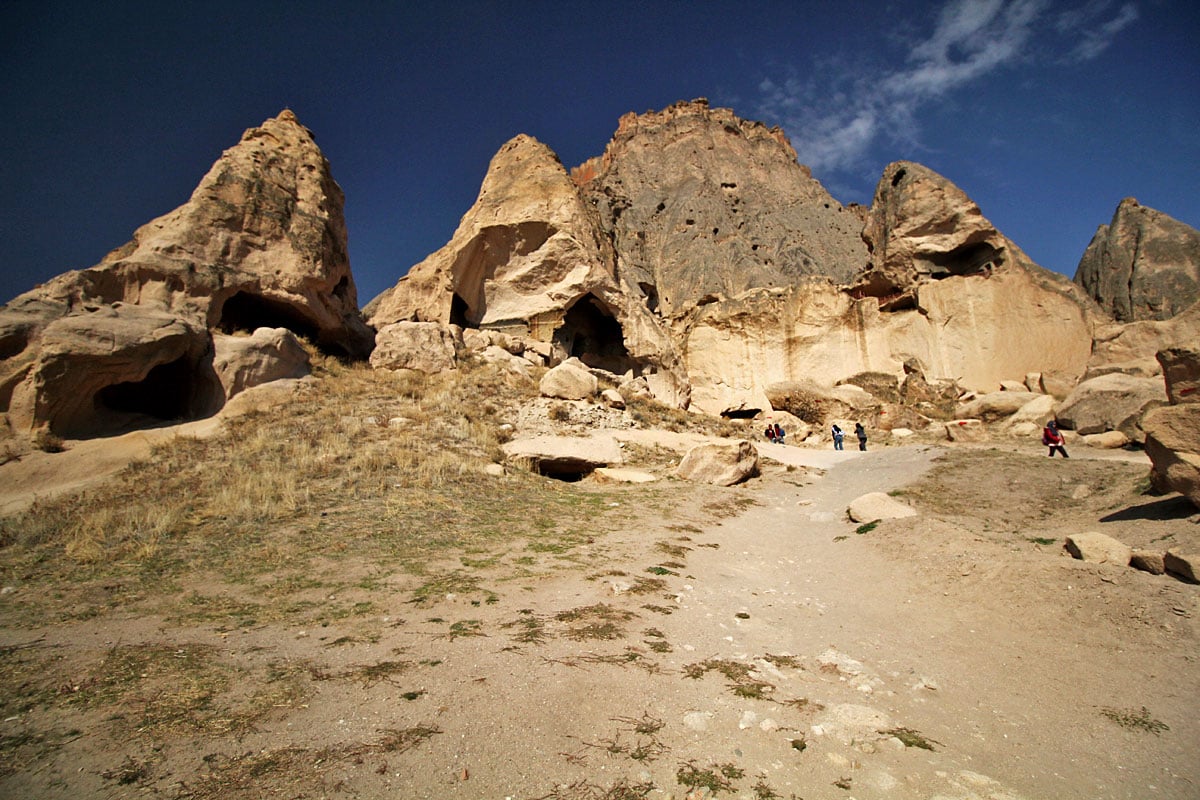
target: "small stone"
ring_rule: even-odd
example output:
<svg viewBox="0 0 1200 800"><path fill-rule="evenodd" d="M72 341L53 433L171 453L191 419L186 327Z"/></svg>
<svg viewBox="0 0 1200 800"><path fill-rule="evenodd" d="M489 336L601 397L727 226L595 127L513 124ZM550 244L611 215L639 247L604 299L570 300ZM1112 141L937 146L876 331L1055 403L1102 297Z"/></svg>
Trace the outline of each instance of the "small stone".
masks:
<svg viewBox="0 0 1200 800"><path fill-rule="evenodd" d="M1189 583L1200 583L1200 554L1186 554L1173 550L1168 550L1164 557L1164 564L1165 572L1179 579Z"/></svg>
<svg viewBox="0 0 1200 800"><path fill-rule="evenodd" d="M1134 550L1129 564L1136 569L1156 575L1161 575L1165 573L1164 554L1160 552L1141 550Z"/></svg>

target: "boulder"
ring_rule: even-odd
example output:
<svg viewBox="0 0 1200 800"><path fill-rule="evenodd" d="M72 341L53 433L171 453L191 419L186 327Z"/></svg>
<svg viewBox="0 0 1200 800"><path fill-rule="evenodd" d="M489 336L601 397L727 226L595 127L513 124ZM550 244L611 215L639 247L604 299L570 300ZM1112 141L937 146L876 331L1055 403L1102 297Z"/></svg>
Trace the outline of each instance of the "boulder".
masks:
<svg viewBox="0 0 1200 800"><path fill-rule="evenodd" d="M1189 403L1157 408L1148 413L1143 421L1145 432L1145 450L1152 463L1152 481L1160 491L1178 491L1200 509L1200 416L1194 404Z"/></svg>
<svg viewBox="0 0 1200 800"><path fill-rule="evenodd" d="M1118 449L1124 447L1130 443L1130 438L1120 431L1108 431L1103 433L1091 434L1081 437L1082 441L1086 446L1101 449Z"/></svg>
<svg viewBox="0 0 1200 800"><path fill-rule="evenodd" d="M621 463L623 458L619 443L611 435L589 437L545 436L513 440L505 443L501 446L509 461L544 476L573 480L592 473L595 469Z"/></svg>
<svg viewBox="0 0 1200 800"><path fill-rule="evenodd" d="M223 393L211 366L211 338L206 330L169 312L132 305L102 306L89 313L71 314L50 322L40 333L36 354L28 364L22 380L13 387L7 415L13 430L30 434L43 429L60 436L81 437L115 433L206 416L221 408Z"/></svg>
<svg viewBox="0 0 1200 800"><path fill-rule="evenodd" d="M1011 428L1022 423L1032 423L1040 427L1044 426L1049 420L1054 419L1054 413L1056 402L1052 395L1036 395L1021 407L1007 419L1007 423Z"/></svg>
<svg viewBox="0 0 1200 800"><path fill-rule="evenodd" d="M1041 395L1021 390L1013 390L982 394L967 402L960 404L955 411L955 418L960 419L980 419L986 422L993 422L1007 418L1021 410L1026 404L1035 401L1043 405L1048 403L1052 407L1053 399L1046 395Z"/></svg>
<svg viewBox="0 0 1200 800"><path fill-rule="evenodd" d="M1165 572L1179 579L1189 583L1200 583L1200 554L1194 553L1185 553L1172 549L1166 552L1163 558Z"/></svg>
<svg viewBox="0 0 1200 800"><path fill-rule="evenodd" d="M858 497L849 505L848 515L852 521L861 523L916 516L917 512L906 504L882 492L875 492Z"/></svg>
<svg viewBox="0 0 1200 800"><path fill-rule="evenodd" d="M583 363L576 359L569 359L550 370L543 376L539 384L539 392L546 397L573 400L589 399L595 396L599 388L598 380Z"/></svg>
<svg viewBox="0 0 1200 800"><path fill-rule="evenodd" d="M1072 557L1092 563L1106 563L1121 566L1128 566L1132 556L1132 549L1127 545L1105 534L1094 532L1084 532L1066 537L1065 547Z"/></svg>
<svg viewBox="0 0 1200 800"><path fill-rule="evenodd" d="M457 368L457 351L461 345L461 330L456 327L427 322L409 322L405 321L383 326L376 335L376 346L370 357L370 365L377 369L411 369L426 373L434 373Z"/></svg>
<svg viewBox="0 0 1200 800"><path fill-rule="evenodd" d="M1041 372L1031 372L1026 374L1024 381L1024 385L1027 391L1038 393L1047 393Z"/></svg>
<svg viewBox="0 0 1200 800"><path fill-rule="evenodd" d="M1059 424L1082 435L1112 431L1121 431L1133 441L1141 442L1144 438L1141 422L1146 412L1168 402L1161 379L1137 378L1117 373L1111 373L1080 383L1063 402L1057 412Z"/></svg>
<svg viewBox="0 0 1200 800"><path fill-rule="evenodd" d="M1087 372L1092 374L1115 365L1128 371L1135 368L1148 376L1160 374L1161 370L1155 355L1160 351L1179 346L1189 347L1200 340L1200 300L1167 320L1146 320L1122 324L1103 324L1096 327Z"/></svg>
<svg viewBox="0 0 1200 800"><path fill-rule="evenodd" d="M987 428L981 420L975 419L959 419L944 424L947 437L950 441L958 443L975 442L983 442L989 439Z"/></svg>
<svg viewBox="0 0 1200 800"><path fill-rule="evenodd" d="M259 328L250 337L213 334L213 368L227 400L247 389L272 381L300 378L310 374L311 365L309 355L295 335L286 328Z"/></svg>
<svg viewBox="0 0 1200 800"><path fill-rule="evenodd" d="M1075 279L1111 316L1121 322L1170 319L1190 304L1200 301L1200 231L1163 213L1141 205L1133 198L1124 198L1117 207L1110 224L1100 226L1085 251L1078 266Z"/></svg>
<svg viewBox="0 0 1200 800"><path fill-rule="evenodd" d="M624 409L626 405L625 399L618 390L611 388L605 388L600 395L602 400L606 406L616 409Z"/></svg>
<svg viewBox="0 0 1200 800"><path fill-rule="evenodd" d="M1171 347L1156 353L1156 359L1161 366L1170 404L1200 403L1200 348L1193 344Z"/></svg>
<svg viewBox="0 0 1200 800"><path fill-rule="evenodd" d="M748 441L740 441L733 443L705 443L691 448L684 457L676 470L676 476L686 480L723 486L731 486L760 474L759 456L753 444Z"/></svg>
<svg viewBox="0 0 1200 800"><path fill-rule="evenodd" d="M1131 556L1130 565L1136 569L1156 575L1162 575L1165 571L1165 566L1164 553L1160 552L1134 549Z"/></svg>

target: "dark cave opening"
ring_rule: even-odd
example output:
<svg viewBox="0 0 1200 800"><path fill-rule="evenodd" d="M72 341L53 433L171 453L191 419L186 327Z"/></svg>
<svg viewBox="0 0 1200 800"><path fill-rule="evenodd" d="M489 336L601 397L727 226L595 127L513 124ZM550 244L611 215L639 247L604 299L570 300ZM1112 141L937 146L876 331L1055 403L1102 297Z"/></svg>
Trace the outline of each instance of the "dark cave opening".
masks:
<svg viewBox="0 0 1200 800"><path fill-rule="evenodd" d="M986 242L964 245L946 253L925 254L925 259L932 267L930 276L938 279L948 277L985 273L994 266L998 266L1002 258L1001 251Z"/></svg>
<svg viewBox="0 0 1200 800"><path fill-rule="evenodd" d="M131 416L146 416L163 421L182 420L199 417L202 403L200 397L201 387L195 377L193 367L185 357L171 362L154 366L142 381L120 383L105 387L96 393L93 401L96 410L118 418L127 418Z"/></svg>
<svg viewBox="0 0 1200 800"><path fill-rule="evenodd" d="M452 298L449 321L452 324L464 329L469 328L479 328L478 323L469 318L470 309L468 304L458 293L454 293Z"/></svg>
<svg viewBox="0 0 1200 800"><path fill-rule="evenodd" d="M576 357L589 366L621 375L635 366L624 344L623 331L618 321L595 295L589 294L581 298L567 311L561 327L555 332L554 339L571 357Z"/></svg>
<svg viewBox="0 0 1200 800"><path fill-rule="evenodd" d="M285 328L300 336L314 342L319 341L319 330L315 324L295 308L285 303L247 292L238 292L226 300L221 308L220 319L216 327L223 333L230 334L237 332L251 333L258 328Z"/></svg>
<svg viewBox="0 0 1200 800"><path fill-rule="evenodd" d="M752 419L756 417L761 413L761 409L755 408L740 408L736 409L727 409L721 412L721 417L726 419L737 420L741 420Z"/></svg>

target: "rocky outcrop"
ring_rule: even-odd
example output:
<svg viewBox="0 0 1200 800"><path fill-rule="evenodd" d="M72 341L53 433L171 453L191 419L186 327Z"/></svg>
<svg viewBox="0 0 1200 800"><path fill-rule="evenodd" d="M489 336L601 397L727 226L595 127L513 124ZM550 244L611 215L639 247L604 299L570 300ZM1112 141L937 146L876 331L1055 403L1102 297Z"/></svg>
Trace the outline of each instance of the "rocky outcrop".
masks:
<svg viewBox="0 0 1200 800"><path fill-rule="evenodd" d="M859 497L852 501L848 508L847 513L850 519L855 522L864 523L915 516L917 513L913 508L883 492L873 492Z"/></svg>
<svg viewBox="0 0 1200 800"><path fill-rule="evenodd" d="M1159 353L1159 360L1163 366L1171 405L1153 410L1144 418L1142 425L1145 431L1145 449L1152 462L1152 481L1161 491L1178 491L1200 508L1200 415L1194 394L1196 371L1196 351L1194 347L1182 347Z"/></svg>
<svg viewBox="0 0 1200 800"><path fill-rule="evenodd" d="M584 364L576 359L569 359L546 372L539 383L539 390L542 396L547 397L572 400L581 400L593 398L599 390L599 380L589 371Z"/></svg>
<svg viewBox="0 0 1200 800"><path fill-rule="evenodd" d="M1170 404L1193 404L1200 403L1200 346L1193 344L1189 346L1182 345L1165 349L1156 353L1156 358L1161 366Z"/></svg>
<svg viewBox="0 0 1200 800"><path fill-rule="evenodd" d="M1125 198L1118 206L1110 224L1099 227L1079 263L1074 280L1112 317L1121 322L1169 319L1200 299L1200 231L1163 213L1141 205L1133 198Z"/></svg>
<svg viewBox="0 0 1200 800"><path fill-rule="evenodd" d="M519 135L504 145L492 160L477 198L446 245L415 266L392 288L373 300L365 310L376 329L401 321L425 321L506 332L547 343L553 364L571 357L617 374L656 375L649 383L658 399L673 405L687 404L687 392L672 342L648 309L637 298L638 292L617 278L613 248L553 151L530 136Z"/></svg>
<svg viewBox="0 0 1200 800"><path fill-rule="evenodd" d="M1140 378L1117 373L1110 373L1080 383L1063 402L1057 413L1059 424L1082 435L1101 433L1107 431L1120 431L1132 441L1142 441L1144 437L1142 420L1148 411L1167 402L1161 378Z"/></svg>
<svg viewBox="0 0 1200 800"><path fill-rule="evenodd" d="M1092 353L1088 365L1088 374L1096 374L1106 371L1123 371L1132 374L1155 375L1161 371L1156 356L1157 352L1177 346L1185 346L1200 340L1200 300L1167 321L1139 321L1126 324L1108 324L1099 326L1095 333Z"/></svg>
<svg viewBox="0 0 1200 800"><path fill-rule="evenodd" d="M376 345L370 356L370 364L377 369L409 369L427 373L434 373L452 369L457 366L457 352L463 345L461 330L456 326L430 322L411 322L405 321L383 326L376 335Z"/></svg>
<svg viewBox="0 0 1200 800"><path fill-rule="evenodd" d="M295 379L309 375L311 366L308 352L292 332L284 328L259 328L250 336L213 335L213 368L218 378L225 400L230 399L248 389L273 381Z"/></svg>
<svg viewBox="0 0 1200 800"><path fill-rule="evenodd" d="M544 476L558 479L575 480L590 474L598 468L621 463L622 457L620 446L612 436L577 437L557 436L542 436L516 440L503 444L502 448L509 461Z"/></svg>
<svg viewBox="0 0 1200 800"><path fill-rule="evenodd" d="M599 223L616 250L618 270L647 307L668 318L690 307L751 289L791 286L804 276L821 275L845 283L867 263L867 254L860 237L862 218L836 201L798 160L783 131L736 117L730 109L710 107L705 99L679 103L659 112L625 115L603 154L572 171L583 197L597 210Z"/></svg>
<svg viewBox="0 0 1200 800"><path fill-rule="evenodd" d="M309 338L328 353L365 359L372 345L372 333L361 317L347 255L342 193L312 135L286 110L248 132L216 162L185 204L139 228L129 243L111 252L93 268L64 274L8 303L0 312L0 411L11 401L21 406L10 417L14 428L99 433L106 418L117 430L138 417L170 419L212 411L212 398L205 394L214 383L210 333L250 332L261 327L282 327ZM74 354L67 350L93 323L120 342L140 343L105 357L105 369L96 369L97 348L86 347ZM178 329L188 341L186 347L148 345L161 331ZM163 405L153 398L164 391L159 378L168 364L178 373L170 380L172 401ZM50 394L53 385L76 385L83 394L67 404ZM49 379L50 364L67 372ZM87 411L92 404L106 413Z"/></svg>

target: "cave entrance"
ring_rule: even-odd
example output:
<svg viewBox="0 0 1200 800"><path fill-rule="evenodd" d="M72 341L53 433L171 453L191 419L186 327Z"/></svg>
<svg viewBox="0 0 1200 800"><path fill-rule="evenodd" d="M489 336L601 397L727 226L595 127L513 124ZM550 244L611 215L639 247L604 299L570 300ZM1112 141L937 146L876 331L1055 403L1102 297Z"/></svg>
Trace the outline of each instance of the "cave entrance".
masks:
<svg viewBox="0 0 1200 800"><path fill-rule="evenodd" d="M577 358L588 366L619 374L623 374L636 366L625 347L622 328L617 320L599 298L589 293L575 302L565 314L562 326L554 333L554 340L569 356Z"/></svg>
<svg viewBox="0 0 1200 800"><path fill-rule="evenodd" d="M215 328L228 335L238 332L250 333L259 328L286 328L298 336L312 342L325 354L341 358L350 358L350 353L342 345L322 337L320 329L314 322L294 306L259 295L247 292L238 292L226 300L221 308L220 318Z"/></svg>
<svg viewBox="0 0 1200 800"><path fill-rule="evenodd" d="M758 408L737 408L735 409L727 409L721 412L720 416L725 419L734 420L748 420L753 419L762 413L762 410Z"/></svg>
<svg viewBox="0 0 1200 800"><path fill-rule="evenodd" d="M938 279L954 276L960 276L989 273L992 269L1001 264L1003 258L1001 251L986 242L979 242L961 246L947 253L929 254L924 256L931 266L931 277Z"/></svg>
<svg viewBox="0 0 1200 800"><path fill-rule="evenodd" d="M470 319L470 309L468 304L456 291L452 297L449 322L464 329L471 328L479 328L478 322Z"/></svg>
<svg viewBox="0 0 1200 800"><path fill-rule="evenodd" d="M160 423L185 421L200 418L215 411L212 400L219 391L212 380L205 380L197 371L197 366L187 355L176 360L153 367L142 380L118 383L101 388L93 397L94 418L77 426L68 424L63 427L78 427L82 430L69 432L91 435L105 435L154 426Z"/></svg>

